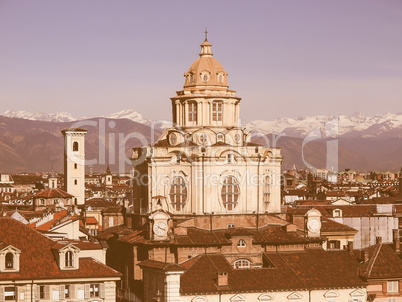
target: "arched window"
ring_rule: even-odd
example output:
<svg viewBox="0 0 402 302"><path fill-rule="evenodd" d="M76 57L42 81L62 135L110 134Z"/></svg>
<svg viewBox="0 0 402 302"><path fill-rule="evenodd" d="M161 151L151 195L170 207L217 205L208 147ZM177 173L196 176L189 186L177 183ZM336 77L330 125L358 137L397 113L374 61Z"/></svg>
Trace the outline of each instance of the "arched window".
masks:
<svg viewBox="0 0 402 302"><path fill-rule="evenodd" d="M212 120L215 121L222 121L223 111L223 102L218 102L216 101L212 103Z"/></svg>
<svg viewBox="0 0 402 302"><path fill-rule="evenodd" d="M72 251L67 251L65 254L65 267L73 267L74 263L74 255Z"/></svg>
<svg viewBox="0 0 402 302"><path fill-rule="evenodd" d="M74 142L73 145L73 151L79 151L79 146L78 142Z"/></svg>
<svg viewBox="0 0 402 302"><path fill-rule="evenodd" d="M239 259L234 262L234 268L238 269L245 268L250 268L250 261L246 259Z"/></svg>
<svg viewBox="0 0 402 302"><path fill-rule="evenodd" d="M264 178L263 185L263 200L265 203L269 203L270 202L271 188L270 178L269 176L265 176Z"/></svg>
<svg viewBox="0 0 402 302"><path fill-rule="evenodd" d="M6 267L7 269L11 269L14 268L14 255L10 252L6 254L5 261Z"/></svg>
<svg viewBox="0 0 402 302"><path fill-rule="evenodd" d="M183 178L181 177L174 177L171 183L170 194L170 198L173 208L177 211L181 211L184 207L186 202L187 196L187 190L186 185Z"/></svg>
<svg viewBox="0 0 402 302"><path fill-rule="evenodd" d="M224 142L224 135L222 133L218 133L220 134L217 134L217 142Z"/></svg>
<svg viewBox="0 0 402 302"><path fill-rule="evenodd" d="M231 176L226 176L223 183L222 187L221 196L223 203L224 207L228 210L232 210L237 206L239 194L239 186L237 181L235 177Z"/></svg>
<svg viewBox="0 0 402 302"><path fill-rule="evenodd" d="M188 121L191 122L197 122L197 103L195 102L189 102L188 105Z"/></svg>
<svg viewBox="0 0 402 302"><path fill-rule="evenodd" d="M74 180L74 184L77 185L78 184L77 180Z"/></svg>

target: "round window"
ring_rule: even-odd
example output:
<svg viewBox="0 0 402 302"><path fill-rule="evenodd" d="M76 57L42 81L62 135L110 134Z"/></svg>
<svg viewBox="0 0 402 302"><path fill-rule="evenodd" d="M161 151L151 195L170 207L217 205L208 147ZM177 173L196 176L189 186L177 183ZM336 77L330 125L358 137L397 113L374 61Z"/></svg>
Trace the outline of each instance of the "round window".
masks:
<svg viewBox="0 0 402 302"><path fill-rule="evenodd" d="M202 77L202 81L206 83L208 80L208 75L207 74L203 74Z"/></svg>
<svg viewBox="0 0 402 302"><path fill-rule="evenodd" d="M241 140L241 135L238 133L236 133L234 137L236 143L239 143Z"/></svg>
<svg viewBox="0 0 402 302"><path fill-rule="evenodd" d="M174 133L173 132L170 136L170 143L171 145L175 145L177 142L177 135Z"/></svg>
<svg viewBox="0 0 402 302"><path fill-rule="evenodd" d="M199 138L201 143L204 144L206 144L208 140L208 138L206 134L204 133L202 133Z"/></svg>

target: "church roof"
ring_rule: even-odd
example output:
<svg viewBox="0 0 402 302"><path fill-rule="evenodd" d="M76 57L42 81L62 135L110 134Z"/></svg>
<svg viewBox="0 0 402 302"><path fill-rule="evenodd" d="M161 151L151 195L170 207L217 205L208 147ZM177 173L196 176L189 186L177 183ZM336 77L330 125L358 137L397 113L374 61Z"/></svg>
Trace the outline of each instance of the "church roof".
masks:
<svg viewBox="0 0 402 302"><path fill-rule="evenodd" d="M201 50L200 57L195 60L192 64L188 70L184 75L186 78L184 88L190 87L203 86L217 86L228 87L227 79L227 75L228 75L222 65L214 58L211 50L212 44L205 40L201 45ZM207 74L206 78L203 76Z"/></svg>

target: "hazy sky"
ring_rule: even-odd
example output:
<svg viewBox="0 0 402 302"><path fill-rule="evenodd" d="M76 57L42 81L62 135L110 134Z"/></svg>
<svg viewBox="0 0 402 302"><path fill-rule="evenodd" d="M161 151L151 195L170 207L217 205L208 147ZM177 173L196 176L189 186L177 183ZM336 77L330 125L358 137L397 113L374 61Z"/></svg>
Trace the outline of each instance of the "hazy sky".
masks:
<svg viewBox="0 0 402 302"><path fill-rule="evenodd" d="M171 119L170 99L184 84L183 74L197 57L204 37L204 30L207 25L214 55L229 73L229 84L242 98L241 114L244 121L323 114L351 114L358 111L368 115L389 112L402 112L402 0L344 0L210 1L177 1L29 0L0 0L0 112L10 109L32 111L66 111L76 116L84 115L89 116L106 115L125 109L134 109L150 119Z"/></svg>

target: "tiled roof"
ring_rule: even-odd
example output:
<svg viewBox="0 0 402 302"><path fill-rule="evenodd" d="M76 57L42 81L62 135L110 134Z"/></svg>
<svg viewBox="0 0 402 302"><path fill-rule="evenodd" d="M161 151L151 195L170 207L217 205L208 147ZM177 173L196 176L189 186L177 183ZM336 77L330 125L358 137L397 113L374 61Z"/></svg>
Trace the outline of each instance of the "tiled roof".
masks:
<svg viewBox="0 0 402 302"><path fill-rule="evenodd" d="M319 241L323 240L320 238L316 238L304 237L299 234L295 232L287 232L285 226L269 226L260 229L258 233L262 238L254 237L254 242L261 242L275 244L282 244L303 243Z"/></svg>
<svg viewBox="0 0 402 302"><path fill-rule="evenodd" d="M321 217L321 233L340 232L352 232L357 233L358 231L353 228L343 224L337 222L331 219L329 219L325 217Z"/></svg>
<svg viewBox="0 0 402 302"><path fill-rule="evenodd" d="M152 260L148 259L144 261L142 261L139 265L140 267L144 267L153 268L159 269L165 271L183 271L186 269L182 266L177 264L172 263L168 263Z"/></svg>
<svg viewBox="0 0 402 302"><path fill-rule="evenodd" d="M86 217L85 219L85 223L88 224L93 225L97 225L98 223L98 222L95 217Z"/></svg>
<svg viewBox="0 0 402 302"><path fill-rule="evenodd" d="M60 245L58 248L59 249L69 244L72 244L82 250L93 250L102 249L102 247L100 243L98 242L84 241L80 240L62 239L64 240L60 240L56 243Z"/></svg>
<svg viewBox="0 0 402 302"><path fill-rule="evenodd" d="M237 293L255 291L270 291L293 290L345 287L362 287L366 285L359 277L357 273L358 269L358 265L352 256L345 251L327 252L320 249L310 249L302 252L284 253L267 253L263 256L272 264L270 268L235 269L231 266L224 256L217 254L213 255L209 254L201 255L180 264L188 269L181 277L181 284L180 289L183 294L194 294L224 292L235 292ZM216 281L218 273L228 273L228 286L224 288L218 288Z"/></svg>
<svg viewBox="0 0 402 302"><path fill-rule="evenodd" d="M60 224L69 221L75 221L79 219L79 216L78 216L74 214L71 216L66 209L61 211L53 214L53 219L36 227L36 223L32 223L28 225L29 227L34 228L38 230L44 231L48 231Z"/></svg>
<svg viewBox="0 0 402 302"><path fill-rule="evenodd" d="M74 196L60 189L48 189L38 193L33 196L35 198L70 198L74 197Z"/></svg>
<svg viewBox="0 0 402 302"><path fill-rule="evenodd" d="M112 238L116 236L127 236L137 232L132 229L125 227L127 226L121 225L120 226L116 226L108 228L100 233L95 237L99 239L100 240L107 240Z"/></svg>
<svg viewBox="0 0 402 302"><path fill-rule="evenodd" d="M376 244L358 252L368 252L368 260L361 259L360 274L364 278L368 279L375 278L373 279L392 278L402 278L402 259L397 255L393 249L390 244ZM359 254L357 258L362 258Z"/></svg>
<svg viewBox="0 0 402 302"><path fill-rule="evenodd" d="M74 278L85 278L89 277L93 278L102 277L119 277L122 275L114 270L91 258L79 258L79 270L69 270L62 271L60 270L52 252L52 248L56 243L38 232L11 218L0 218L0 241L7 243L21 250L20 259L20 271L13 273L0 273L0 280L23 280Z"/></svg>
<svg viewBox="0 0 402 302"><path fill-rule="evenodd" d="M122 213L123 209L123 207L119 205L113 205L115 206L111 206L106 208L102 210L102 213Z"/></svg>
<svg viewBox="0 0 402 302"><path fill-rule="evenodd" d="M101 198L91 198L93 199L86 200L85 203L86 206L97 207L104 208L112 206L115 206L116 204L112 202L105 200L107 199Z"/></svg>

